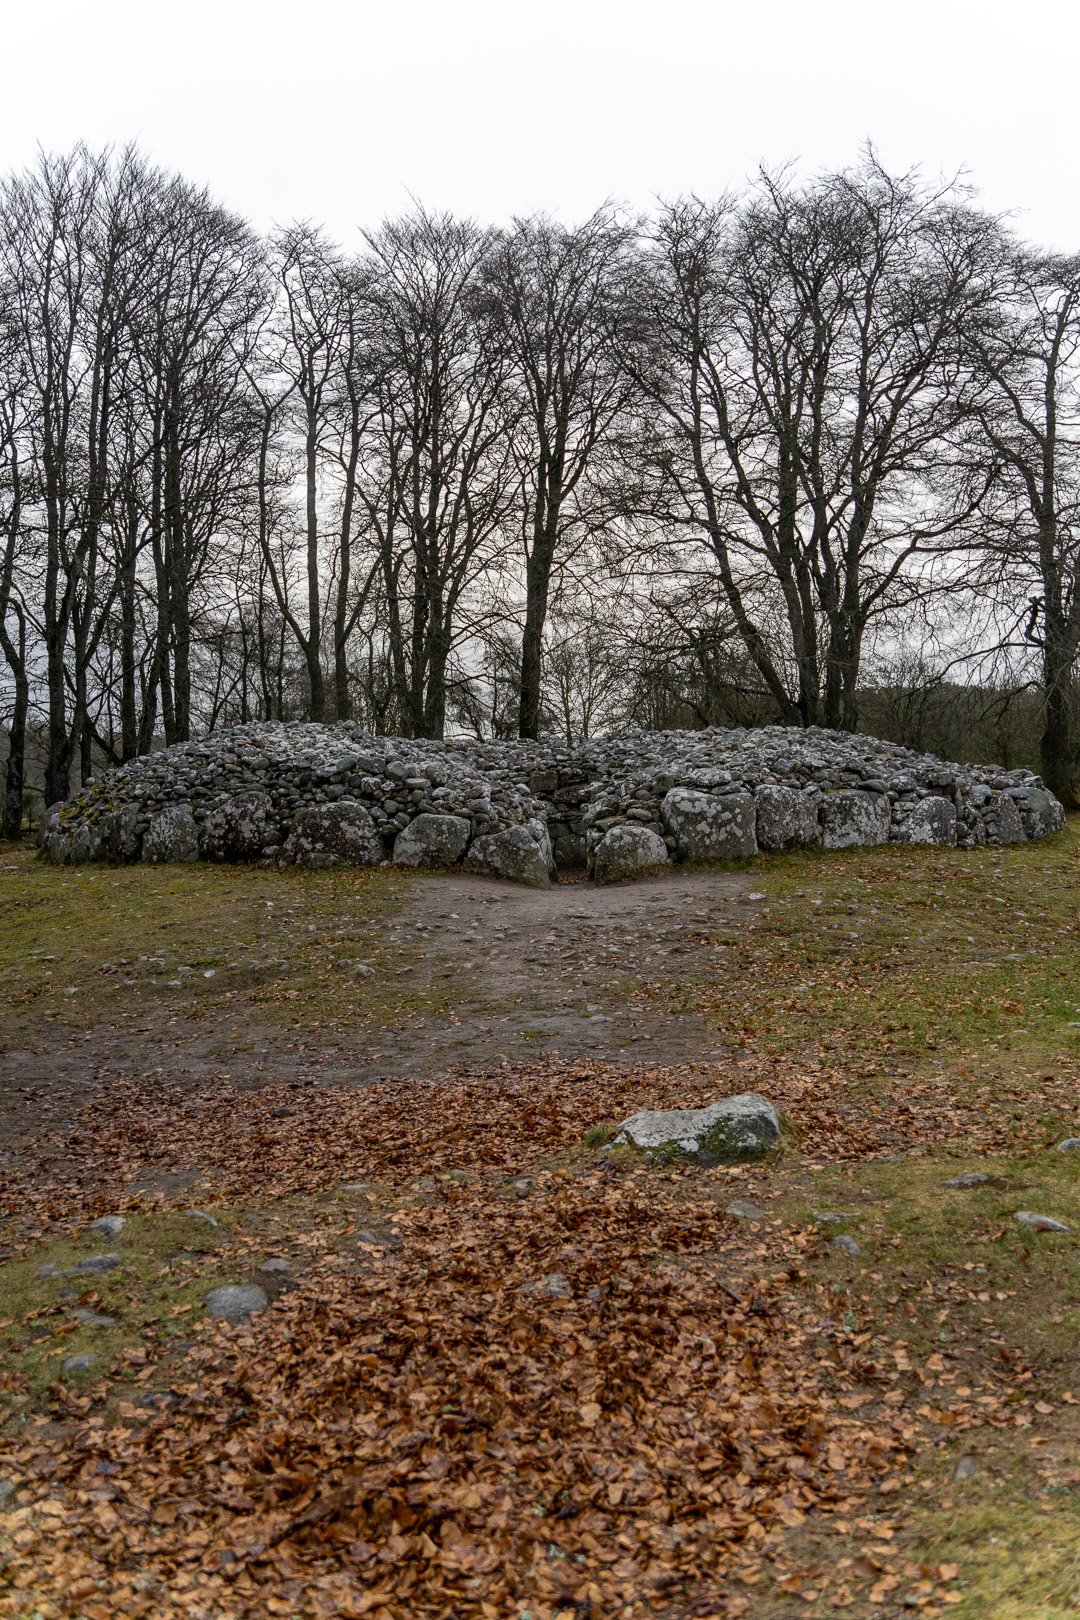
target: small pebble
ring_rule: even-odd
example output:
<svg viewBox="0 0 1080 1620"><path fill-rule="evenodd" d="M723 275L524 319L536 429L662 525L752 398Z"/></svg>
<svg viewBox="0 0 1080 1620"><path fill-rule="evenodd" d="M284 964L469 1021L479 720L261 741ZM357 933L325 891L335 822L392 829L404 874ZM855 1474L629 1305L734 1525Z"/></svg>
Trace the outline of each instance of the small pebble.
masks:
<svg viewBox="0 0 1080 1620"><path fill-rule="evenodd" d="M969 1455L964 1455L958 1461L954 1470L953 1479L958 1482L971 1478L977 1471L977 1464L975 1458Z"/></svg>
<svg viewBox="0 0 1080 1620"><path fill-rule="evenodd" d="M835 1224L859 1218L859 1212L829 1211L814 1211L814 1219L819 1224Z"/></svg>
<svg viewBox="0 0 1080 1620"><path fill-rule="evenodd" d="M830 1240L829 1249L837 1252L844 1252L851 1255L857 1255L862 1253L862 1246L850 1234L841 1234Z"/></svg>
<svg viewBox="0 0 1080 1620"><path fill-rule="evenodd" d="M87 1372L101 1359L97 1354L90 1352L69 1356L61 1363L60 1372L65 1375L75 1375Z"/></svg>

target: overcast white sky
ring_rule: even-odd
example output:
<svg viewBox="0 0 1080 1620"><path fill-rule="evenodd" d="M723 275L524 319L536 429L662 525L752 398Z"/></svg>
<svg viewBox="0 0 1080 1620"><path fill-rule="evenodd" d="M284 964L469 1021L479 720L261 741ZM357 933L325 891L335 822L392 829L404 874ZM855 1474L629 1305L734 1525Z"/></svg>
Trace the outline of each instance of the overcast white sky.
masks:
<svg viewBox="0 0 1080 1620"><path fill-rule="evenodd" d="M1019 210L1018 226L1041 244L1080 250L1075 86L1080 13L1074 0L892 0L785 0L736 6L728 0L406 0L179 0L54 0L5 10L2 38L7 64L0 106L0 168L31 162L37 145L64 149L81 137L93 146L137 140L150 156L203 184L262 228L300 216L324 222L350 246L358 226L408 206L410 192L429 204L496 220L542 207L572 221L608 197L640 206L690 188L708 196L740 183L762 160L814 168L850 161L868 136L891 168L920 163L933 175L966 166L990 207Z"/></svg>

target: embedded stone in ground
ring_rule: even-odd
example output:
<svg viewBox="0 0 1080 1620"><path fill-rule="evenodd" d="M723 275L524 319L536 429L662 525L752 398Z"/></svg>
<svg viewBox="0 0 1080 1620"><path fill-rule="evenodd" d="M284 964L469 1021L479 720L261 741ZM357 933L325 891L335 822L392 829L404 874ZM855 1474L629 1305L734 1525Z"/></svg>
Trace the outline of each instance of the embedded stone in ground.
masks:
<svg viewBox="0 0 1080 1620"><path fill-rule="evenodd" d="M1015 1213L1014 1220L1032 1230L1063 1233L1071 1231L1068 1225L1046 1215L1025 1211Z"/></svg>
<svg viewBox="0 0 1080 1620"><path fill-rule="evenodd" d="M749 1093L723 1099L704 1108L685 1110L642 1111L621 1122L611 1145L628 1145L650 1153L654 1161L711 1165L762 1159L775 1150L780 1140L780 1119L774 1107L763 1097Z"/></svg>
<svg viewBox="0 0 1080 1620"><path fill-rule="evenodd" d="M236 1325L248 1319L250 1315L264 1311L268 1303L268 1297L265 1291L256 1285L225 1285L210 1291L204 1298L204 1303L210 1316L223 1319L232 1325Z"/></svg>
<svg viewBox="0 0 1080 1620"><path fill-rule="evenodd" d="M62 1375L68 1376L81 1374L90 1370L101 1358L97 1353L88 1352L73 1355L62 1361L60 1369Z"/></svg>
<svg viewBox="0 0 1080 1620"><path fill-rule="evenodd" d="M545 828L538 822L533 826L512 826L499 833L481 836L474 840L464 860L464 867L468 871L502 878L535 888L549 887L553 860L550 843Z"/></svg>
<svg viewBox="0 0 1080 1620"><path fill-rule="evenodd" d="M342 801L334 804L310 806L298 815L284 846L284 860L302 867L321 868L340 866L360 866L376 864L383 859L383 847L370 814L359 804Z"/></svg>
<svg viewBox="0 0 1080 1620"><path fill-rule="evenodd" d="M661 819L674 839L677 853L682 860L705 861L745 858L757 853L754 799L749 793L715 794L699 790L673 787L665 796L660 807Z"/></svg>
<svg viewBox="0 0 1080 1620"><path fill-rule="evenodd" d="M115 1239L126 1226L126 1218L114 1215L108 1215L97 1218L85 1229L90 1233L98 1233L109 1239Z"/></svg>
<svg viewBox="0 0 1080 1620"><path fill-rule="evenodd" d="M835 1252L841 1252L853 1255L858 1255L862 1253L862 1247L851 1234L840 1234L829 1241L829 1249Z"/></svg>
<svg viewBox="0 0 1080 1620"><path fill-rule="evenodd" d="M783 850L821 843L822 835L819 814L819 794L780 785L766 784L757 788L755 795L757 843L764 850Z"/></svg>

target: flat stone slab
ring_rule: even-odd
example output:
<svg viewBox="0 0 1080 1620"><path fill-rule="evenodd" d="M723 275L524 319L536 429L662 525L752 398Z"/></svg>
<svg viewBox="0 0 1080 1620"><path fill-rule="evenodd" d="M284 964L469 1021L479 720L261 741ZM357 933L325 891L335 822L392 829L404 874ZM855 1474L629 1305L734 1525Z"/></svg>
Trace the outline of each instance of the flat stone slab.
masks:
<svg viewBox="0 0 1080 1620"><path fill-rule="evenodd" d="M60 1370L62 1375L67 1376L78 1375L90 1371L95 1364L101 1359L96 1353L88 1352L73 1355L65 1359L61 1364Z"/></svg>
<svg viewBox="0 0 1080 1620"><path fill-rule="evenodd" d="M246 1321L250 1315L264 1311L268 1304L268 1297L265 1291L256 1285L225 1285L210 1291L204 1298L204 1303L209 1314L213 1317L223 1319L233 1325Z"/></svg>
<svg viewBox="0 0 1080 1620"><path fill-rule="evenodd" d="M37 1274L40 1279L104 1274L119 1267L122 1263L121 1255L113 1253L107 1253L87 1258L69 1267L61 1269L51 1264L42 1267Z"/></svg>
<svg viewBox="0 0 1080 1620"><path fill-rule="evenodd" d="M611 1145L630 1145L652 1156L652 1161L692 1163L706 1166L762 1159L775 1150L781 1140L780 1119L774 1107L765 1099L749 1092L720 1100L704 1108L686 1110L642 1111L621 1122Z"/></svg>
<svg viewBox="0 0 1080 1620"><path fill-rule="evenodd" d="M755 1221L765 1218L765 1212L750 1200L736 1198L725 1206L725 1213L736 1218Z"/></svg>
<svg viewBox="0 0 1080 1620"><path fill-rule="evenodd" d="M1014 1220L1031 1230L1064 1233L1070 1232L1070 1227L1066 1224L1046 1215L1025 1211L1015 1213Z"/></svg>

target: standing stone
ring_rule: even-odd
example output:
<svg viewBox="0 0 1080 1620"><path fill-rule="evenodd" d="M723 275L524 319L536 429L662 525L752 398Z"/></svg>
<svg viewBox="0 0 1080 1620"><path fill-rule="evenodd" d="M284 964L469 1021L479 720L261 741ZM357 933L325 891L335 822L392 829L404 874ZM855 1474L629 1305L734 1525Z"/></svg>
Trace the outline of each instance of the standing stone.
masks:
<svg viewBox="0 0 1080 1620"><path fill-rule="evenodd" d="M720 796L698 790L675 787L666 794L661 804L661 819L675 839L677 852L682 860L719 860L745 858L757 853L754 799L749 793L735 793Z"/></svg>
<svg viewBox="0 0 1080 1620"><path fill-rule="evenodd" d="M415 867L447 867L461 859L468 844L471 828L470 822L464 817L426 813L421 813L396 838L393 850L393 863Z"/></svg>
<svg viewBox="0 0 1080 1620"><path fill-rule="evenodd" d="M102 854L112 859L127 862L137 861L140 855L141 837L138 830L139 812L135 805L127 805L111 811L102 817L99 827Z"/></svg>
<svg viewBox="0 0 1080 1620"><path fill-rule="evenodd" d="M932 796L919 802L906 818L899 824L895 836L899 843L955 846L957 842L957 818L955 806L950 800L937 796Z"/></svg>
<svg viewBox="0 0 1080 1620"><path fill-rule="evenodd" d="M990 793L989 801L981 807L981 815L986 831L987 843L1003 845L1024 841L1026 834L1016 802L1004 790Z"/></svg>
<svg viewBox="0 0 1080 1620"><path fill-rule="evenodd" d="M284 860L304 867L316 868L373 865L384 859L382 841L368 812L359 804L343 799L331 805L316 805L303 810L296 818L284 848Z"/></svg>
<svg viewBox="0 0 1080 1620"><path fill-rule="evenodd" d="M609 828L593 851L590 866L591 877L598 884L609 884L655 876L670 865L670 856L664 839L657 833L639 824L619 823Z"/></svg>
<svg viewBox="0 0 1080 1620"><path fill-rule="evenodd" d="M824 795L821 802L822 840L825 848L834 849L882 844L888 841L890 829L890 806L886 796L858 790L842 790Z"/></svg>
<svg viewBox="0 0 1080 1620"><path fill-rule="evenodd" d="M1028 839L1034 840L1063 829L1066 824L1065 811L1061 804L1053 795L1043 788L1031 786L1010 795L1016 805L1025 834Z"/></svg>
<svg viewBox="0 0 1080 1620"><path fill-rule="evenodd" d="M818 817L819 796L815 794L804 793L790 787L766 784L755 791L756 835L759 846L767 850L780 850L820 843L822 835Z"/></svg>
<svg viewBox="0 0 1080 1620"><path fill-rule="evenodd" d="M270 799L260 791L229 796L211 809L203 822L200 837L200 852L204 858L220 862L255 860L260 856L265 843L270 811Z"/></svg>
<svg viewBox="0 0 1080 1620"><path fill-rule="evenodd" d="M531 887L544 888L550 886L550 843L544 848L531 827L515 825L495 834L485 834L473 840L463 864L468 871L499 877Z"/></svg>
<svg viewBox="0 0 1080 1620"><path fill-rule="evenodd" d="M199 830L189 807L183 804L167 806L153 818L143 838L142 852L143 860L153 863L182 862L196 862L199 854Z"/></svg>

